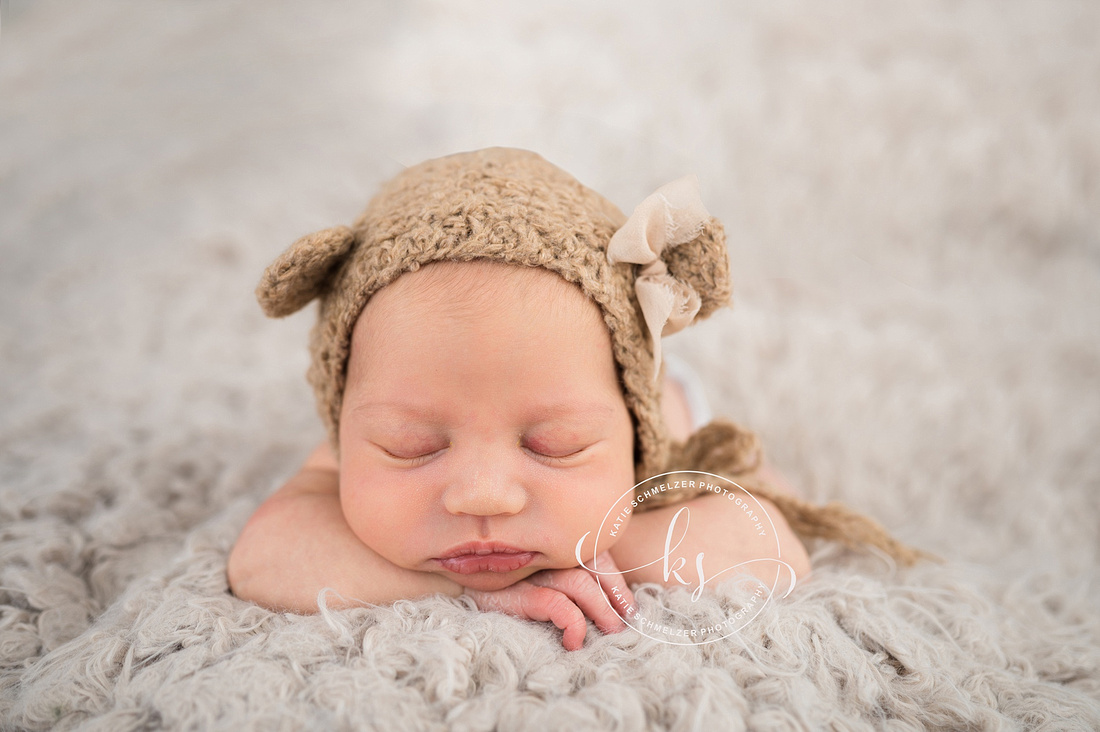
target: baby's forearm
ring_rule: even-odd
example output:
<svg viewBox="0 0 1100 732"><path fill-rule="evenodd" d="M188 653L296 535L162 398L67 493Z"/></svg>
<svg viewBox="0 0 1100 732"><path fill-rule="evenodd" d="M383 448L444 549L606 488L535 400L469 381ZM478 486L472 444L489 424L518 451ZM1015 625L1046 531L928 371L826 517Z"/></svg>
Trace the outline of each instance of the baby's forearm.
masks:
<svg viewBox="0 0 1100 732"><path fill-rule="evenodd" d="M306 613L317 612L317 595L322 588L331 588L344 598L329 596L329 606L361 603L388 604L398 599L419 597L439 593L457 596L463 591L460 585L438 575L401 568L384 559L360 541L345 521L339 501L337 472L328 470L306 468L262 504L246 525L230 556L227 570L231 589L238 596L272 609Z"/></svg>
<svg viewBox="0 0 1100 732"><path fill-rule="evenodd" d="M780 512L768 501L760 500L775 526L776 533L762 537L749 522L737 520L719 496L705 495L684 502L633 515L622 537L611 550L612 556L629 583L651 582L671 586L696 586L713 578L709 587L733 575L732 571L720 572L745 562L743 571L771 584L776 578L776 563L752 561L780 557L800 579L810 572L810 563L804 546L790 528ZM683 541L670 555L668 564L658 560L665 556L670 524L678 511L686 507L689 515L677 518L672 545L683 534ZM704 578L698 576L696 561L698 553L703 553ZM678 567L679 557L684 559L682 566L675 574L665 576L666 567ZM684 533L685 517L690 528Z"/></svg>

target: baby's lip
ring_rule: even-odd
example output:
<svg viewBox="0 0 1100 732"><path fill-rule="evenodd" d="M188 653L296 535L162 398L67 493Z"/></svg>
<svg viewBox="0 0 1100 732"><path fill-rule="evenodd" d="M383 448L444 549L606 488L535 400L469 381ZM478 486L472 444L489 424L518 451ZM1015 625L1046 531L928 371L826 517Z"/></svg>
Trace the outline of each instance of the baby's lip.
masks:
<svg viewBox="0 0 1100 732"><path fill-rule="evenodd" d="M515 571L529 565L535 558L538 553L498 542L484 542L476 541L461 544L451 548L435 560L446 570L459 574L472 574L482 572L496 572L500 573Z"/></svg>

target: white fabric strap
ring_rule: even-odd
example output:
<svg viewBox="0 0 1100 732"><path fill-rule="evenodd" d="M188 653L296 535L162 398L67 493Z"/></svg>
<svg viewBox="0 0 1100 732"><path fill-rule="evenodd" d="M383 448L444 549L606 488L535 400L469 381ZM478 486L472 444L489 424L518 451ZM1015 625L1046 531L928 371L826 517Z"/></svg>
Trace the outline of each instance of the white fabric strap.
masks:
<svg viewBox="0 0 1100 732"><path fill-rule="evenodd" d="M695 432L713 420L713 414L702 379L693 367L685 360L671 352L664 355L664 360L667 376L680 385L684 393L685 400L690 413L692 430Z"/></svg>
<svg viewBox="0 0 1100 732"><path fill-rule="evenodd" d="M664 185L638 205L627 221L613 236L608 247L608 258L612 263L625 262L643 265L636 275L635 290L653 343L654 363L654 381L658 378L661 362L661 337L677 332L691 323L698 312L701 304L699 295L691 286L672 277L661 257L665 250L691 241L698 237L710 216L699 195L699 182L695 175L689 175Z"/></svg>

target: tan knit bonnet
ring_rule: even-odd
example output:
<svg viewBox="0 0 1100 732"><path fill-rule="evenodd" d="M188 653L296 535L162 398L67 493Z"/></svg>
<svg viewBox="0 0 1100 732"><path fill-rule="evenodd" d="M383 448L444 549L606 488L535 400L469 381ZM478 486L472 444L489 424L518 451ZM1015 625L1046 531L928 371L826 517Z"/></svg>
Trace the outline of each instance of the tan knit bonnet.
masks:
<svg viewBox="0 0 1100 732"><path fill-rule="evenodd" d="M310 336L311 364L308 375L333 447L338 450L338 428L353 326L371 296L401 275L432 262L483 259L550 270L578 286L600 308L609 331L624 396L635 427L635 470L637 482L672 469L704 470L735 478L759 497L772 499L803 538L818 536L851 544L872 543L905 562L917 554L894 541L874 522L834 503L822 508L777 492L752 477L762 458L756 436L724 420L715 421L695 433L686 445L672 443L663 424L654 345L659 346L638 296L642 259L611 262L608 244L628 220L613 204L531 151L492 148L430 160L405 170L384 186L353 225L328 228L301 238L266 269L256 294L266 314L275 318L292 314L317 297L320 303L318 320ZM680 289L695 299L682 309L679 327L704 318L729 301L731 289L724 229L700 208L696 225L651 260L663 279L657 291ZM661 496L643 502L646 509L662 505Z"/></svg>

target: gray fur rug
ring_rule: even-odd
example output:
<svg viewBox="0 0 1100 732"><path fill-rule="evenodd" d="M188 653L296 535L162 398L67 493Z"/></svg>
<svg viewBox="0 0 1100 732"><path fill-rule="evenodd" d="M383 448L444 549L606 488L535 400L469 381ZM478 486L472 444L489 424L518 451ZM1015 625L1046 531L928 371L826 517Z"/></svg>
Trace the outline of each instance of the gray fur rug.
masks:
<svg viewBox="0 0 1100 732"><path fill-rule="evenodd" d="M219 2L7 2L0 5L0 724L6 729L844 729L1100 729L1100 4L1067 0L723 3ZM225 558L247 516L323 436L303 377L311 312L268 323L251 297L262 267L300 234L352 219L380 181L426 157L497 144L534 148L628 210L663 182L696 172L711 211L728 225L737 306L666 344L703 374L715 411L758 430L777 465L814 500L841 499L877 517L899 537L948 560L903 571L872 555L814 546L814 576L727 641L694 647L665 645L628 631L565 653L556 630L439 599L301 617L268 612L227 594ZM682 593L651 591L641 601L690 610ZM719 612L732 600L720 590L691 611Z"/></svg>

